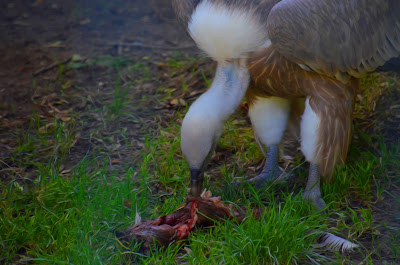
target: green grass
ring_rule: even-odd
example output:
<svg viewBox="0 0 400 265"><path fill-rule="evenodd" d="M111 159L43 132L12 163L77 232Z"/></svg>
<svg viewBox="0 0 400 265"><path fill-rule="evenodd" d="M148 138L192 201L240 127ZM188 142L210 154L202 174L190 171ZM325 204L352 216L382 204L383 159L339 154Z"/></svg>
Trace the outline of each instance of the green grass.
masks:
<svg viewBox="0 0 400 265"><path fill-rule="evenodd" d="M379 232L374 221L374 205L380 202L383 196L391 196L400 203L400 199L386 191L400 173L400 141L386 145L383 138L358 132L358 144L351 147L347 164L337 168L331 183L324 182L323 189L324 198L329 205L330 216L315 213L311 205L302 200L301 193L306 174L299 159L294 165L300 167L299 176L301 184L290 187L285 184L275 184L263 190L255 190L249 186L238 189L229 185L235 177L249 175L248 168L261 163L263 156L255 143L252 131L240 113L227 122L219 144L218 151L206 173L206 187L227 202L250 209L262 209L261 217L255 219L250 210L244 222L240 224L228 221L216 222L214 226L197 230L183 246L175 244L163 249L152 248L149 255L138 253L139 246L133 242L125 243L117 241L116 232L125 229L134 222L138 213L143 219L152 219L172 212L185 201L189 180L188 167L180 151L179 131L183 113L178 111L175 119L169 121L169 127L157 127L158 136L148 134L139 158L140 163L125 162L117 171L112 168L108 155L97 156L93 153L84 157L72 168L65 169L63 164L76 140L77 128L73 117L68 123L57 120L44 120L38 116L32 119L30 128L17 137L19 143L12 156L7 159L30 174L22 176L14 168L6 179L0 179L0 263L81 264L113 264L132 263L155 264L328 264L339 264L351 261L352 257L339 253L327 254L322 250L313 247L319 232L326 231L341 235L352 241L371 239L377 247L361 248L358 254L365 263L372 265L380 244ZM128 118L127 106L130 101L127 88L117 79L111 100L99 114L105 127L112 127L117 123ZM400 231L393 227L387 227L392 233L391 243L392 259L400 258L399 245ZM178 56L167 63L179 75L183 59ZM133 71L141 72L144 79L148 78L146 67L140 64L128 66ZM174 91L159 89L160 97L171 98ZM126 128L117 131L127 144ZM368 107L359 106L357 111L365 111ZM94 127L91 135L98 135Z"/></svg>
<svg viewBox="0 0 400 265"><path fill-rule="evenodd" d="M216 225L212 230L201 233L197 233L191 240L189 246L193 252L188 259L190 263L233 264L290 264L294 262L311 261L319 258L318 254L311 246L316 240L317 233L325 228L323 222L324 218L317 214L313 214L311 208L302 202L301 196L295 196L289 195L281 201L277 201L273 196L270 196L267 206L259 218L255 218L250 215L243 223L239 225L235 223L229 222ZM247 206L255 207L257 204L247 202ZM258 206L264 206L265 202L260 200Z"/></svg>
<svg viewBox="0 0 400 265"><path fill-rule="evenodd" d="M129 200L134 206L137 202L137 197L141 190L132 188L130 181L132 176L127 172L125 181L117 181L115 176L109 176L106 169L88 173L89 162L84 161L70 178L65 178L56 174L50 175L46 172L37 172L43 174L42 181L33 183L33 187L26 191L17 188L13 185L9 185L1 194L3 206L0 220L2 248L2 253L9 253L5 261L10 262L17 256L24 261L36 260L46 263L51 261L64 262L71 262L75 264L98 264L118 261L121 257L115 253L115 238L114 231L123 224L127 224L134 213L131 209L124 207L124 201Z"/></svg>
<svg viewBox="0 0 400 265"><path fill-rule="evenodd" d="M134 222L137 208L142 218L154 218L159 215L170 213L185 201L188 178L188 169L179 151L179 139L175 137L180 127L174 124L169 128L164 128L159 137L146 142L142 164L137 168L126 168L125 173L119 176L110 173L108 159L98 158L91 160L87 158L80 162L69 176L60 175L59 170L52 161L34 164L36 179L27 184L5 183L0 197L0 245L1 253L7 253L3 261L12 263L18 260L23 262L34 261L39 263L112 264L129 261L139 261L152 264L169 264L178 262L222 264L283 264L325 262L319 251L312 247L318 231L327 230L329 222L326 217L312 212L311 206L303 201L300 195L287 190L277 191L271 189L256 191L249 187L244 190L235 191L224 183L230 176L229 170L223 170L225 180L212 180L219 185L206 185L211 191L238 205L253 208L262 207L266 209L258 220L249 215L243 223L221 222L209 229L202 229L190 238L184 252L178 245L172 245L164 250L153 249L151 257L144 257L138 253L135 245L122 246L116 239L115 232L125 228ZM355 149L350 152L360 158L339 169L333 184L324 186L326 202L331 202L332 210L341 214L336 228L352 240L360 238L363 234L371 230L371 211L367 208L343 208L347 195L355 193L359 195L358 199L368 202L374 193L373 176L377 175L377 170L385 171L376 158L369 152L360 152ZM234 130L230 121L226 126L229 133L222 138L221 146L235 149L234 159L241 158L246 145L251 145L251 134L245 129ZM21 141L20 151L31 151L32 139L26 138ZM382 150L384 164L393 156L392 151ZM51 136L55 139L59 139L60 130L54 129L51 135L46 134L46 141ZM157 183L161 191L153 193L152 188ZM246 137L239 143L232 138ZM99 160L103 160L103 166L98 168ZM219 168L228 167L222 161Z"/></svg>

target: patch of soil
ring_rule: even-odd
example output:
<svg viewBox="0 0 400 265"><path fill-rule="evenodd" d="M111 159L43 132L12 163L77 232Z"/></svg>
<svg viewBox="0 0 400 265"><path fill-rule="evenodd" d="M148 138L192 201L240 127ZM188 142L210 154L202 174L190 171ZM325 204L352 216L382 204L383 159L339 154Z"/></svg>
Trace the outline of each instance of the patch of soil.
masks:
<svg viewBox="0 0 400 265"><path fill-rule="evenodd" d="M59 0L55 1L38 0L29 2L23 1L3 1L0 5L0 50L0 115L1 121L0 134L2 138L0 145L0 157L8 157L10 151L17 146L14 135L29 127L30 118L37 116L46 121L55 117L53 103L62 101L62 108L81 113L106 103L112 101L115 93L115 81L118 70L114 67L85 64L86 60L107 56L126 58L132 61L142 62L153 77L147 84L135 84L128 97L138 99L150 95L149 106L161 105L151 97L166 80L164 68L159 66L183 51L195 55L199 53L191 41L176 22L170 4L165 1L97 1L84 0L66 1ZM86 141L91 127L90 120L94 121L100 117L87 117L83 116L78 118L90 123L84 128L74 149L80 149L72 160L78 160L91 148ZM145 122L154 119L161 120L166 111L161 108L155 111L142 104L143 108L136 108L134 114ZM68 70L67 64L75 55L79 55L83 60L81 68ZM126 87L138 78L131 73L121 73L121 85ZM127 136L138 138L143 128L137 124L125 124L131 133ZM54 93L58 96L49 99L48 96ZM174 86L181 80L172 80ZM205 74L211 78L211 71ZM200 88L200 83L194 89ZM140 149L140 144L135 146Z"/></svg>

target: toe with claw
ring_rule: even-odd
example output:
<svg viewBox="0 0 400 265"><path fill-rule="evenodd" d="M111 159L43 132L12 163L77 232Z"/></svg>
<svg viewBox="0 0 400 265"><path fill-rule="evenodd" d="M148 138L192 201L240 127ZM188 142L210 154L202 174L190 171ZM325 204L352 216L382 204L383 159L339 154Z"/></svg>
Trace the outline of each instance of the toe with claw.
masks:
<svg viewBox="0 0 400 265"><path fill-rule="evenodd" d="M288 178L290 174L285 172L278 167L273 170L263 171L260 174L253 178L247 181L256 188L260 188L265 185L268 184L279 181L283 181L287 179Z"/></svg>
<svg viewBox="0 0 400 265"><path fill-rule="evenodd" d="M320 174L319 167L317 164L311 163L310 166L309 174L307 184L305 190L303 194L303 198L307 201L311 202L316 206L318 210L322 210L326 207L326 203L324 201L321 196L320 183Z"/></svg>
<svg viewBox="0 0 400 265"><path fill-rule="evenodd" d="M322 210L325 209L326 205L325 201L322 198L320 193L311 191L306 191L303 193L303 197L305 201L313 203L313 204L318 210Z"/></svg>

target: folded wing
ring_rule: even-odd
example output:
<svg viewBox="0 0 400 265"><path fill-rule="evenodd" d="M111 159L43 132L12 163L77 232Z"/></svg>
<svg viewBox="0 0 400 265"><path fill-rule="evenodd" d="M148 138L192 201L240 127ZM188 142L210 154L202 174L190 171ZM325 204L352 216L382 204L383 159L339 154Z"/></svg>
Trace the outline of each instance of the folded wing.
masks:
<svg viewBox="0 0 400 265"><path fill-rule="evenodd" d="M306 65L313 70L339 79L346 82L350 76L359 77L383 65L392 58L400 56L400 0L283 0L272 8L267 20L269 38L276 49L287 58L299 64Z"/></svg>

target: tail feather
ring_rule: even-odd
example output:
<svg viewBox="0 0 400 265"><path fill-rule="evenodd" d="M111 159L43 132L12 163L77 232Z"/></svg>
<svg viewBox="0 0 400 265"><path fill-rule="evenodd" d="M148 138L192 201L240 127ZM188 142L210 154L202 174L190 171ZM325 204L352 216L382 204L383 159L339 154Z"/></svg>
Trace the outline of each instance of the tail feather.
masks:
<svg viewBox="0 0 400 265"><path fill-rule="evenodd" d="M399 72L400 74L400 56L396 58L393 58L388 61L382 66L380 66L377 70L377 71L382 72L390 72L388 71Z"/></svg>

